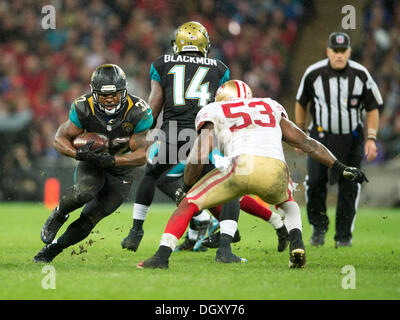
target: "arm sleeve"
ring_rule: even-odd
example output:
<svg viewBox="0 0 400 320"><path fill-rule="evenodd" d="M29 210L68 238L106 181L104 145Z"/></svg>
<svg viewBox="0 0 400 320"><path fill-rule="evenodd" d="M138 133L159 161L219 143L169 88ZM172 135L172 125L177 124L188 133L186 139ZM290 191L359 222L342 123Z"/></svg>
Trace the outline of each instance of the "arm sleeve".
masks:
<svg viewBox="0 0 400 320"><path fill-rule="evenodd" d="M83 129L83 127L78 117L77 110L76 112L76 107L74 103L72 103L71 108L69 114L69 120L76 126L81 129Z"/></svg>
<svg viewBox="0 0 400 320"><path fill-rule="evenodd" d="M220 80L219 82L219 86L220 86L229 80L230 76L230 73L229 68L227 68L223 76Z"/></svg>
<svg viewBox="0 0 400 320"><path fill-rule="evenodd" d="M134 132L135 133L137 133L145 131L151 128L151 127L153 123L153 118L151 109L147 109L144 114L141 120L139 121L135 127Z"/></svg>
<svg viewBox="0 0 400 320"><path fill-rule="evenodd" d="M213 122L214 124L214 120L212 114L211 104L210 104L200 109L200 110L197 115L195 121L195 127L197 132L199 132L201 128L204 124L206 122Z"/></svg>
<svg viewBox="0 0 400 320"><path fill-rule="evenodd" d="M153 80L158 82L161 83L161 78L159 74L159 73L154 65L154 63L152 63L150 70L150 80Z"/></svg>

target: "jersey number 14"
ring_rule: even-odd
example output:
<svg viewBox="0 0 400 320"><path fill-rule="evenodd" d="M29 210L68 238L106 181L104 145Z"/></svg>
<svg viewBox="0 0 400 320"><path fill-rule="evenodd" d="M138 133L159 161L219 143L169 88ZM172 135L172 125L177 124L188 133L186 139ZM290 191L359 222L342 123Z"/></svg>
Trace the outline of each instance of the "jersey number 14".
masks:
<svg viewBox="0 0 400 320"><path fill-rule="evenodd" d="M209 68L205 67L198 67L198 68L189 85L185 93L185 65L176 65L169 70L168 74L173 74L174 78L173 87L174 105L177 106L186 104L185 99L198 99L198 106L202 107L206 105L210 99L209 83L202 84L202 82L209 70Z"/></svg>

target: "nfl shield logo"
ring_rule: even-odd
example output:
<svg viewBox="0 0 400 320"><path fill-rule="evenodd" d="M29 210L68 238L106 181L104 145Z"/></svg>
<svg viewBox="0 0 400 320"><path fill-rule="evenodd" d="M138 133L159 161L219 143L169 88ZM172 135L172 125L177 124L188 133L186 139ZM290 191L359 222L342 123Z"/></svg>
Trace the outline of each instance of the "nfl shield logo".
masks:
<svg viewBox="0 0 400 320"><path fill-rule="evenodd" d="M344 42L344 36L342 35L337 35L336 38L336 42L339 44L343 44Z"/></svg>

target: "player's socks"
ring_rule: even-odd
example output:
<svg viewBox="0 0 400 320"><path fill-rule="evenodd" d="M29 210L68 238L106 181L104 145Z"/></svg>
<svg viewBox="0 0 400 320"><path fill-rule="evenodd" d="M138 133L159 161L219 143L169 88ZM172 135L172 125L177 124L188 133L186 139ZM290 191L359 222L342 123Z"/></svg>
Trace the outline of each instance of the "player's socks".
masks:
<svg viewBox="0 0 400 320"><path fill-rule="evenodd" d="M249 195L245 195L240 201L240 209L251 215L258 217L266 221L270 220L271 215L273 212L261 204L255 199Z"/></svg>
<svg viewBox="0 0 400 320"><path fill-rule="evenodd" d="M149 206L137 203L134 203L133 210L133 229L136 230L142 230L144 221L145 221L149 208Z"/></svg>
<svg viewBox="0 0 400 320"><path fill-rule="evenodd" d="M199 211L198 207L193 203L189 203L185 198L174 212L170 218L165 229L164 234L170 234L174 235L178 239L180 239L185 231L191 219L195 213Z"/></svg>
<svg viewBox="0 0 400 320"><path fill-rule="evenodd" d="M149 206L140 204L138 203L134 203L133 210L133 225L129 232L128 236L123 239L121 243L122 248L129 249L127 250L137 251L144 234L143 225L149 209Z"/></svg>
<svg viewBox="0 0 400 320"><path fill-rule="evenodd" d="M298 205L295 201L287 201L279 206L284 212L285 217L284 220L284 224L285 224L289 234L291 230L296 228L300 230L301 231L302 230L302 226L300 209Z"/></svg>

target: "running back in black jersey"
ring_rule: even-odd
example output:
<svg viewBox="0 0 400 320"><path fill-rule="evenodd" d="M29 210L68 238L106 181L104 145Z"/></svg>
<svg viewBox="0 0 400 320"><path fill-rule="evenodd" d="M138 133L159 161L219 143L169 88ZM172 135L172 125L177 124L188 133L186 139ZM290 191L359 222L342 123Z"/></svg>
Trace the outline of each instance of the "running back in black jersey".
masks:
<svg viewBox="0 0 400 320"><path fill-rule="evenodd" d="M145 101L137 97L128 94L125 104L120 111L114 116L108 116L98 110L93 103L93 96L89 93L78 98L72 103L69 118L74 125L89 132L94 132L105 135L108 139L108 152L113 155L119 155L124 153L130 151L129 144L129 140L132 135L149 129L153 122L151 110Z"/></svg>
<svg viewBox="0 0 400 320"><path fill-rule="evenodd" d="M184 54L178 55L165 54L152 63L150 73L150 79L159 82L163 88L164 94L163 119L162 130L167 134L172 121L176 121L177 131L187 128L194 129L195 118L200 108L206 105L214 100L216 91L220 85L229 80L229 70L227 66L219 60L195 55Z"/></svg>

